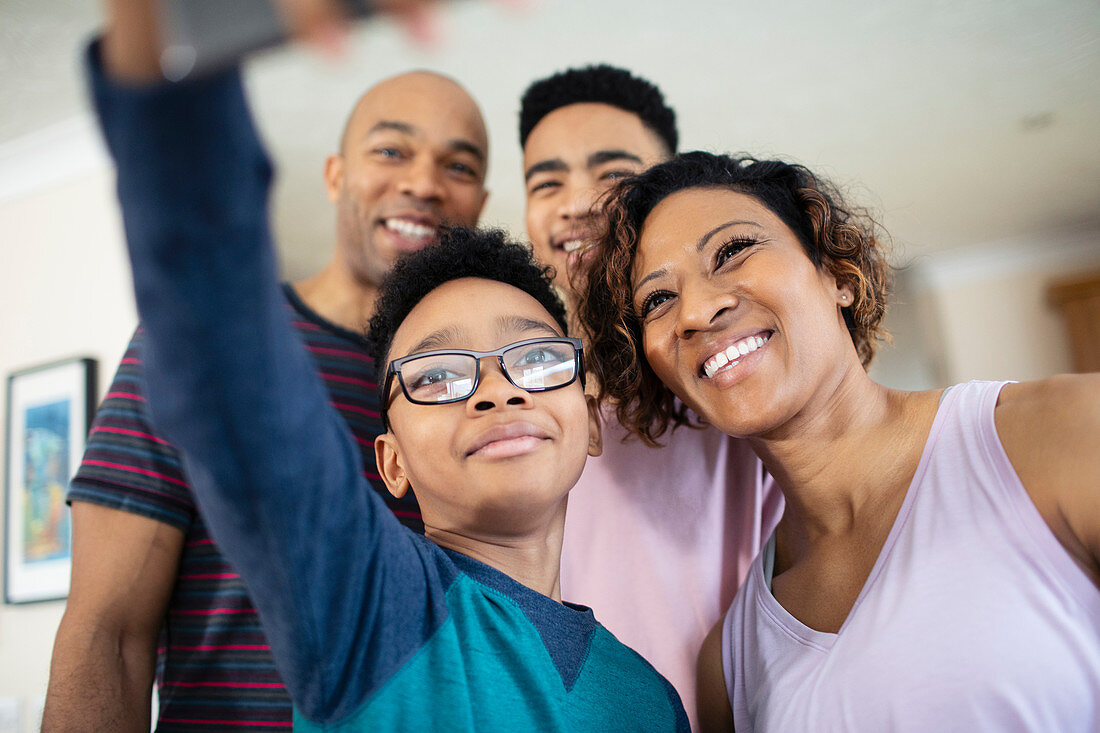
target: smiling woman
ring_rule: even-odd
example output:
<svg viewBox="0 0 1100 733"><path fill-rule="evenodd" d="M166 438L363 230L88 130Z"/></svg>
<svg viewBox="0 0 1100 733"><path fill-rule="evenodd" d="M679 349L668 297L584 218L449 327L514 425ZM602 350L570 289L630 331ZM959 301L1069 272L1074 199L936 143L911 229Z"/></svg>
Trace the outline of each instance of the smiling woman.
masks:
<svg viewBox="0 0 1100 733"><path fill-rule="evenodd" d="M602 396L616 402L619 420L652 444L671 426L685 423L687 414L647 361L633 357L642 351L643 324L668 309L664 304L670 295L653 282L664 272L658 266L635 284L637 235L650 213L662 201L678 191L709 188L744 193L744 203L773 225L783 224L814 266L823 267L849 287L852 300L841 313L863 366L871 362L879 339L886 335L881 325L888 295L888 268L883 236L871 216L845 204L832 186L802 166L688 152L671 163L654 168L643 177L644 185L623 187L621 195L612 197L608 208L609 230L583 279L586 288L577 311L592 334L592 369L599 378ZM759 222L730 219L693 242L700 253L708 246L723 260L753 247L765 234Z"/></svg>
<svg viewBox="0 0 1100 733"><path fill-rule="evenodd" d="M799 165L692 152L621 183L609 204L609 227L589 261L580 311L603 398L613 400L622 422L649 442L686 421L685 405L729 435L746 438L784 493L787 509L723 621L711 632L699 658L700 721L707 730L1045 730L1092 731L1100 724L1100 463L1100 375L1065 377L1024 384L973 382L941 390L902 392L879 386L866 375L885 309L889 271L877 226L867 214L847 206L832 187Z"/></svg>

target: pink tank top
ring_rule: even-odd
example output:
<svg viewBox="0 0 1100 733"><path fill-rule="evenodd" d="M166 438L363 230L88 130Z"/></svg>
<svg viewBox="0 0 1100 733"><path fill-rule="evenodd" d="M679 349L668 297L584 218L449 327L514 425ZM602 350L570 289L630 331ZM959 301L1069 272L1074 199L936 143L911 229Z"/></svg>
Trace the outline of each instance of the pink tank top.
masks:
<svg viewBox="0 0 1100 733"><path fill-rule="evenodd" d="M737 733L753 731L1053 731L1100 732L1100 592L1063 549L1034 506L1006 456L994 427L994 408L1003 383L972 382L949 389L942 400L916 472L888 538L847 619L836 634L809 629L784 610L771 593L764 566L766 549L755 559L746 582L727 614L723 631L724 668Z"/></svg>

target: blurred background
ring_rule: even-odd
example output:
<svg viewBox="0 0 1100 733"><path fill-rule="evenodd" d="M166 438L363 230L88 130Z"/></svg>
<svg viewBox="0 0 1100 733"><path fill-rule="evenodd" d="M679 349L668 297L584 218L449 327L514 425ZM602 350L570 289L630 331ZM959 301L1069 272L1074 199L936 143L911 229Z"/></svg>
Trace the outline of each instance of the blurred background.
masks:
<svg viewBox="0 0 1100 733"><path fill-rule="evenodd" d="M347 59L338 66L296 48L268 53L251 61L246 72L256 115L280 171L273 209L286 278L295 279L316 271L331 255L334 216L322 185L322 161L333 150L350 106L362 91L384 77L414 68L436 69L460 80L481 104L490 129L490 200L482 223L502 225L523 239L523 188L517 128L518 97L530 81L569 66L603 61L625 67L656 82L678 113L682 150L744 151L798 161L833 178L858 202L872 208L893 236L898 295L887 319L895 338L871 367L875 377L893 387L924 388L973 379L1035 379L1070 370L1100 369L1096 351L1100 333L1100 5L1094 0L856 0L759 2L686 0L541 0L520 13L469 0L447 7L440 17L440 43L413 48L400 29L382 19L356 27ZM111 171L87 108L78 60L81 47L97 26L99 6L86 0L0 0L0 290L7 304L0 315L0 374L75 355L99 359L101 396L135 324ZM64 602L0 607L0 731L35 730L46 683L50 650Z"/></svg>

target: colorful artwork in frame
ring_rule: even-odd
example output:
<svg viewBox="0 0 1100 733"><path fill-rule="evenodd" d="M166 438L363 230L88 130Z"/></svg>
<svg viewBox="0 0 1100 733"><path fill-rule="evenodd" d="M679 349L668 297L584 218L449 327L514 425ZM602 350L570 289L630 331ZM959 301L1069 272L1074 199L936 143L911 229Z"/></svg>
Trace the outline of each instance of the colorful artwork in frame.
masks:
<svg viewBox="0 0 1100 733"><path fill-rule="evenodd" d="M94 407L96 361L82 357L19 371L10 375L7 389L4 581L4 603L23 603L64 598L67 594L71 564L71 520L65 497L70 479L79 464Z"/></svg>

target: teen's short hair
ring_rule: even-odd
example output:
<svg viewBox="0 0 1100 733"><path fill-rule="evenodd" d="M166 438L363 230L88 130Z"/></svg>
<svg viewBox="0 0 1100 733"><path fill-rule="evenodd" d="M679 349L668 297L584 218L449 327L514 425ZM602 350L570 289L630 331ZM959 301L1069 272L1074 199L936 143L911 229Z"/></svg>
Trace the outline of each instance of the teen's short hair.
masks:
<svg viewBox="0 0 1100 733"><path fill-rule="evenodd" d="M600 103L610 105L634 114L665 143L669 155L676 153L678 142L675 112L667 105L659 88L652 83L623 69L601 64L566 70L532 83L522 96L519 127L521 147L525 145L530 132L545 116L559 108L578 103Z"/></svg>
<svg viewBox="0 0 1100 733"><path fill-rule="evenodd" d="M374 315L370 320L367 334L375 362L376 382L380 390L384 385L389 353L395 332L413 308L432 291L449 281L469 277L496 281L518 288L531 296L547 310L564 334L568 334L566 311L552 284L553 268L542 266L536 262L529 247L514 242L501 230L454 227L443 232L439 243L401 257L395 264L381 286ZM477 317L477 307L471 307L471 317Z"/></svg>

